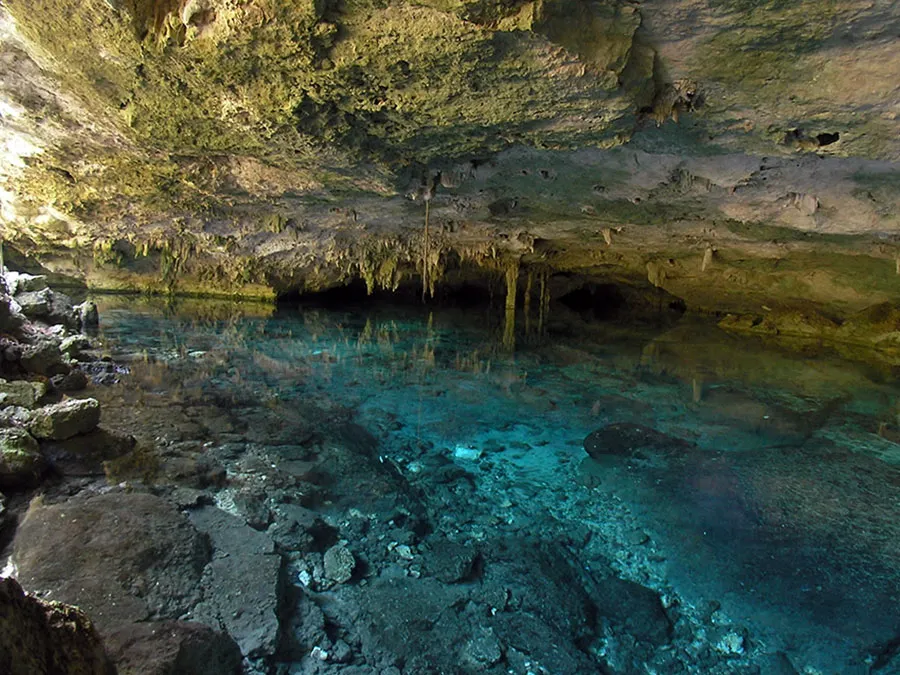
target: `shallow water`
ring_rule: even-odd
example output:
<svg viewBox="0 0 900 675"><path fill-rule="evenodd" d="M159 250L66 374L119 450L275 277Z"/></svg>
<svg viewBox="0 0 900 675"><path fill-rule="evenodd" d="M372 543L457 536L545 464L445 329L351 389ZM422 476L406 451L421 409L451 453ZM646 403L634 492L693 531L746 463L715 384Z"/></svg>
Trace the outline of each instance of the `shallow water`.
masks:
<svg viewBox="0 0 900 675"><path fill-rule="evenodd" d="M485 310L434 310L387 307L346 310L291 307L268 316L208 303L167 310L101 298L102 336L110 352L131 368L105 403L104 422L119 414L119 425L164 445L197 441L210 451L239 442L274 448L302 445L323 462L330 444L365 444L374 466L386 467L390 478L342 468L320 481L308 504L337 522L354 512L397 511L390 486L403 483L428 525L405 535L412 550L440 550L422 543L422 533L482 545L487 563L475 582L486 595L502 569L504 588L518 582L557 603L544 578L578 585L599 609L568 661L552 659L566 650L548 633L518 645L508 623L541 612L512 604L476 625L500 637L500 656L450 670L438 653L421 662L402 655L403 672L789 672L830 673L900 672L900 490L899 385L890 366L850 362L830 353L774 349L726 335L705 322L685 320L666 329L588 325L575 315L562 315L541 334L519 332L516 351L503 349L501 325ZM371 535L349 543L369 564L352 591L331 590L343 602L357 602L371 616L366 593L398 574L421 585L430 579L428 560L376 558ZM663 638L634 623L646 607L597 590L611 575L653 590L672 628ZM509 537L528 538L563 551L546 565L572 566L578 573L514 565L493 550ZM665 434L652 442L615 445L625 427L611 427L589 458L584 443L591 432L621 423ZM372 663L375 648L402 651L385 633L361 634L346 625L339 629L357 637L355 662ZM217 503L251 520L235 498L233 486L247 480L247 466L232 458L228 485L214 488ZM311 664L293 655L292 672L342 672L343 665ZM416 650L444 650L440 639L423 648L405 622ZM289 557L294 580L306 564L300 554ZM474 644L466 636L446 644Z"/></svg>

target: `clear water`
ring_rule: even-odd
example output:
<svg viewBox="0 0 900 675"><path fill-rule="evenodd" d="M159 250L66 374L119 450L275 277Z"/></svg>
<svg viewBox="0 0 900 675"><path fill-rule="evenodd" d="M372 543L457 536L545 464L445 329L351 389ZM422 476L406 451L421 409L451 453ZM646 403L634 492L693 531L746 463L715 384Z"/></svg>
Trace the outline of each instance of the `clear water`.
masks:
<svg viewBox="0 0 900 675"><path fill-rule="evenodd" d="M554 644L550 633L516 646L495 615L476 619L479 627L499 635L503 657L471 668L488 672L792 672L819 673L900 672L900 658L893 658L900 634L900 410L894 368L877 361L851 361L819 350L774 348L725 335L709 324L685 321L664 331L586 324L575 315L558 319L543 336L519 334L516 351L503 350L501 326L485 311L382 308L364 310L290 309L266 317L202 301L175 311L100 299L103 337L111 354L127 361L131 371L109 395L103 418L164 445L198 441L208 449L234 442L278 448L301 443L320 460L329 443L351 445L359 428L364 429L373 485L349 468L345 487L338 470L327 479L312 507L338 523L353 513L398 509L380 470L409 485L433 536L478 543L486 550L514 536L555 546L578 574L570 580L598 604L599 619L578 646ZM650 638L627 626L646 604L606 607L592 584L612 574L654 591L673 626L666 639ZM614 423L635 423L683 441L672 450L588 456L583 443L591 432ZM399 573L421 581L430 575L410 562L370 555L364 581L331 591L348 603L360 600L381 576ZM516 582L557 602L541 585L554 572L525 566ZM342 666L305 666L299 655L291 672L341 672ZM245 480L247 468L237 460L227 468L231 486ZM484 574L472 582L491 592L491 554L486 553ZM225 487L219 489L218 502L240 511ZM553 653L578 651L577 660L553 662ZM405 534L414 552L424 534ZM302 556L292 557L292 572L305 570ZM370 541L349 541L363 556ZM447 629L466 631L469 619ZM526 611L512 603L504 614ZM453 644L472 645L465 634Z"/></svg>

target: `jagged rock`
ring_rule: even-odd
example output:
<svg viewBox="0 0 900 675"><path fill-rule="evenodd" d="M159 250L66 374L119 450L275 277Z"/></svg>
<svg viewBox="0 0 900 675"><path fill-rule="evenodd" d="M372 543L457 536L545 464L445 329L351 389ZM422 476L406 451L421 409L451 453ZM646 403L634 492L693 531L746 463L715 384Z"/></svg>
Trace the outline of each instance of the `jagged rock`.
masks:
<svg viewBox="0 0 900 675"><path fill-rule="evenodd" d="M12 559L22 585L31 591L52 593L52 597L77 605L89 613L101 631L113 630L133 621L179 618L199 601L199 581L209 557L208 543L174 507L164 500L149 494L115 492L71 499L61 504L45 505L38 499L34 500L18 527L13 543Z"/></svg>
<svg viewBox="0 0 900 675"><path fill-rule="evenodd" d="M7 406L4 408L0 409L0 427L4 427L26 428L30 422L32 417L32 411L20 406Z"/></svg>
<svg viewBox="0 0 900 675"><path fill-rule="evenodd" d="M27 318L44 322L48 324L59 324L71 328L79 328L81 323L80 318L73 307L71 300L67 295L46 288L38 291L17 292L13 297L20 307L22 312Z"/></svg>
<svg viewBox="0 0 900 675"><path fill-rule="evenodd" d="M337 583L344 583L350 580L356 565L356 561L351 551L345 545L339 544L330 548L325 552L323 561L325 576L329 579Z"/></svg>
<svg viewBox="0 0 900 675"><path fill-rule="evenodd" d="M6 271L3 275L7 285L8 293L11 295L21 292L29 292L40 291L48 288L46 276L42 275L33 275L11 271Z"/></svg>
<svg viewBox="0 0 900 675"><path fill-rule="evenodd" d="M192 512L189 517L197 529L210 537L214 550L214 556L203 576L202 584L204 600L193 610L192 619L213 627L223 626L235 640L244 656L256 658L273 655L278 647L279 635L279 609L282 594L281 559L275 551L273 542L266 534L256 531L234 516L214 507L205 507Z"/></svg>
<svg viewBox="0 0 900 675"><path fill-rule="evenodd" d="M70 399L57 404L46 406L35 411L28 428L36 438L43 439L64 440L79 434L87 433L96 428L100 420L100 404L96 399Z"/></svg>
<svg viewBox="0 0 900 675"><path fill-rule="evenodd" d="M237 645L228 635L201 624L181 621L163 621L131 624L106 633L104 637L110 655L116 666L118 675L238 675L241 671L241 654Z"/></svg>
<svg viewBox="0 0 900 675"><path fill-rule="evenodd" d="M47 602L26 594L14 578L1 578L0 583L0 673L7 675L116 675L116 671L105 651L101 640L88 617L80 609L57 602Z"/></svg>
<svg viewBox="0 0 900 675"><path fill-rule="evenodd" d="M41 340L37 343L23 346L20 360L23 367L29 372L49 377L67 374L72 368L65 363L56 343L50 340Z"/></svg>
<svg viewBox="0 0 900 675"><path fill-rule="evenodd" d="M38 400L46 394L47 388L45 383L20 380L7 382L6 380L0 379L0 407L11 406L18 406L26 408L33 408Z"/></svg>
<svg viewBox="0 0 900 675"><path fill-rule="evenodd" d="M29 487L37 482L43 473L46 465L37 442L27 431L17 428L0 429L0 487L17 488Z"/></svg>

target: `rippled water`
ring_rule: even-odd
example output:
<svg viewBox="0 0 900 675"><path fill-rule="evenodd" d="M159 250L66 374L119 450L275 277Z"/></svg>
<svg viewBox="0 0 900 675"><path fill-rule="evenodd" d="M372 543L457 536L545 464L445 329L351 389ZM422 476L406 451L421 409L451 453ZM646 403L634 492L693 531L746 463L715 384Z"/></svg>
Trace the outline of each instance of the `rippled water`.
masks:
<svg viewBox="0 0 900 675"><path fill-rule="evenodd" d="M131 367L117 392L121 424L158 441L218 444L248 441L270 447L314 443L319 425L332 440L340 426L364 429L375 460L416 490L431 531L486 544L513 536L564 543L565 559L583 571L609 570L658 594L673 629L665 638L628 635L629 608L610 614L576 649L586 660L542 672L760 672L835 673L900 671L900 503L899 388L892 367L876 361L850 361L817 349L779 349L727 336L708 323L686 320L667 329L633 329L585 323L574 315L560 317L539 335L520 326L516 351L503 349L502 328L486 310L434 310L387 307L347 310L288 308L270 315L204 302L167 310L101 298L102 334L109 351ZM368 489L358 475L344 488L338 471L313 502L321 510L378 509L385 486ZM527 649L501 638L503 658L480 667L520 673L513 657ZM390 565L371 559L366 575L370 581L388 573ZM591 458L585 450L585 438L604 427ZM555 649L549 644L530 652L535 663ZM245 468L225 466L233 483ZM304 569L301 555L292 557L293 572ZM116 402L108 402L104 420L116 414ZM402 573L420 578L414 561ZM225 485L218 503L229 504ZM546 570L517 571L546 577ZM490 574L479 582L489 591ZM631 428L640 441L627 442Z"/></svg>

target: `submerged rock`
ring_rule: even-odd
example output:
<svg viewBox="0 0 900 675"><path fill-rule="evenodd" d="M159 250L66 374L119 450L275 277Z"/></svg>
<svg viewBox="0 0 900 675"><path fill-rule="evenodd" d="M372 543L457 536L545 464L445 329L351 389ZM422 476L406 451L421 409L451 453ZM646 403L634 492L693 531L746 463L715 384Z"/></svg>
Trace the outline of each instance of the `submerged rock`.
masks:
<svg viewBox="0 0 900 675"><path fill-rule="evenodd" d="M350 580L356 565L356 561L352 553L346 546L339 544L330 548L325 552L323 563L325 575L327 578L337 583L344 583Z"/></svg>
<svg viewBox="0 0 900 675"><path fill-rule="evenodd" d="M15 489L33 486L40 478L46 465L37 442L27 431L17 428L0 429L0 486Z"/></svg>
<svg viewBox="0 0 900 675"><path fill-rule="evenodd" d="M64 440L80 434L88 433L98 426L100 419L100 404L95 398L86 399L70 399L57 404L46 406L38 410L33 414L29 429L35 437L42 439Z"/></svg>
<svg viewBox="0 0 900 675"><path fill-rule="evenodd" d="M130 624L105 634L106 645L120 675L236 675L241 672L241 653L234 641L226 634L201 624L181 621L164 621Z"/></svg>
<svg viewBox="0 0 900 675"><path fill-rule="evenodd" d="M39 499L33 501L14 537L12 559L24 587L33 591L50 592L52 597L83 607L103 631L118 628L125 624L150 618L179 618L199 601L199 580L209 557L208 543L175 508L162 499L148 494L120 492L74 498L62 504L44 505Z"/></svg>
<svg viewBox="0 0 900 675"><path fill-rule="evenodd" d="M0 673L10 675L116 675L116 670L105 652L101 640L88 617L80 609L57 602L46 602L26 594L16 580L3 577L0 581Z"/></svg>
<svg viewBox="0 0 900 675"><path fill-rule="evenodd" d="M593 432L586 437L584 443L585 450L593 459L600 459L609 456L618 456L631 457L642 454L665 455L676 454L694 447L685 441L667 435L645 426L633 423L613 423Z"/></svg>
<svg viewBox="0 0 900 675"><path fill-rule="evenodd" d="M194 620L215 627L224 627L237 643L244 656L256 658L273 655L278 647L279 637L279 610L282 590L281 569L281 557L275 551L273 541L265 534L254 530L241 520L215 507L207 507L191 512L190 518L195 527L209 537L214 549L213 558L203 575L202 584L204 600L195 607L192 616Z"/></svg>

